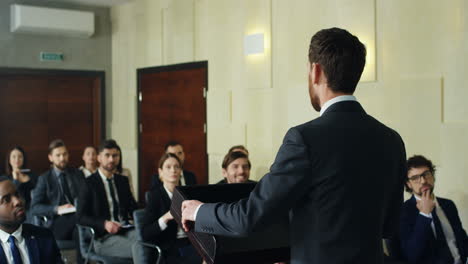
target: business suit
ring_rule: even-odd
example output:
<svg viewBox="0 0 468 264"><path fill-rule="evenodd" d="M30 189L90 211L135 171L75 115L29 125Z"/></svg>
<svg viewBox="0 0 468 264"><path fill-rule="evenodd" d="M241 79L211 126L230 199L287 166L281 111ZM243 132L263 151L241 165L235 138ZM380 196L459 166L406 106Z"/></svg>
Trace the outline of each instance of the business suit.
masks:
<svg viewBox="0 0 468 264"><path fill-rule="evenodd" d="M53 235L50 230L32 225L28 224L22 224L22 235L26 242L29 258L31 264L43 264L58 263L62 263L61 255L56 242ZM0 263L8 263L3 249L0 243Z"/></svg>
<svg viewBox="0 0 468 264"><path fill-rule="evenodd" d="M345 263L378 264L383 263L382 237L390 237L396 233L398 220L403 197L403 185L406 174L406 156L403 142L399 135L367 114L357 101L345 101L333 104L319 117L309 122L290 129L287 133L269 173L261 179L248 198L232 204L205 204L200 207L195 222L195 231L221 235L244 236L258 229L281 212L290 212L290 226L291 264L338 264Z"/></svg>
<svg viewBox="0 0 468 264"><path fill-rule="evenodd" d="M433 219L421 215L416 206L416 198L413 196L406 201L402 207L400 226L401 247L405 258L412 263L419 264L433 264L437 263L437 259L442 259L439 255L435 237L431 225ZM466 233L462 226L455 204L450 200L437 197L437 202L445 214L453 230L461 260L463 264L467 262L468 246L468 238ZM439 263L443 263L447 260L442 260Z"/></svg>
<svg viewBox="0 0 468 264"><path fill-rule="evenodd" d="M143 220L142 235L145 242L156 244L162 248L166 263L201 263L201 258L196 253L194 248L190 244L187 238L183 239L177 239L178 225L174 220L168 221L166 229L162 230L161 229L158 223L158 219L170 210L171 200L162 184L150 190L149 197ZM189 256L180 256L179 252L179 248L183 248L185 253ZM153 259L148 263L154 263ZM150 257L154 258L154 255Z"/></svg>
<svg viewBox="0 0 468 264"><path fill-rule="evenodd" d="M84 185L84 176L81 171L73 168L66 168L63 173L71 197L65 202L64 194L60 187L59 181L55 173L52 168L40 176L39 177L36 186L32 192L31 209L33 215L42 216L46 216L48 220L45 227L49 227L53 230L55 237L59 240L71 240L74 232L76 221L75 214L57 215L56 208L61 205L68 203L74 204L75 199L78 198L79 189Z"/></svg>
<svg viewBox="0 0 468 264"><path fill-rule="evenodd" d="M98 238L108 234L104 227L105 221L111 219L109 205L106 194L104 184L98 172L97 172L85 179L85 187L81 189L77 210L78 222L83 225L92 227L95 231ZM122 221L125 221L131 218L133 211L137 209L137 204L130 190L128 178L125 176L114 174L114 181L116 188L116 195L118 196L120 216Z"/></svg>
<svg viewBox="0 0 468 264"><path fill-rule="evenodd" d="M196 185L197 183L195 174L189 171L183 170L183 175L185 182L185 186ZM156 187L162 185L162 184L159 178L159 174L154 174L152 177L152 182L151 189Z"/></svg>

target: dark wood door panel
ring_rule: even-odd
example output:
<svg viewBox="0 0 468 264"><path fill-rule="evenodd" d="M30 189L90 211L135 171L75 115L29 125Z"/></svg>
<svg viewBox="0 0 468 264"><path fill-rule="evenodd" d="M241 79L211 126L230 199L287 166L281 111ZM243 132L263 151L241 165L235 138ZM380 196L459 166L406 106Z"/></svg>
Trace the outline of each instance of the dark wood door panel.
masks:
<svg viewBox="0 0 468 264"><path fill-rule="evenodd" d="M206 101L204 97L204 88L207 88L207 63L195 63L142 69L138 71L139 87L143 100L139 104L139 121L143 129L139 135L140 149L139 155L140 185L140 198L148 188L151 175L157 172L157 163L164 151L164 146L168 141L175 140L183 145L186 158L184 169L192 171L196 174L198 183L208 183L208 163L206 149L206 135L204 131L204 126L206 122Z"/></svg>
<svg viewBox="0 0 468 264"><path fill-rule="evenodd" d="M4 160L7 149L19 144L24 148L28 156L28 166L36 173L40 173L49 168L49 162L47 156L47 148L51 140L59 138L64 140L70 153L70 166L78 166L82 164L81 156L83 149L86 145L98 145L104 134L103 128L104 116L104 72L39 70L0 68L0 159ZM4 166L0 167L3 173Z"/></svg>

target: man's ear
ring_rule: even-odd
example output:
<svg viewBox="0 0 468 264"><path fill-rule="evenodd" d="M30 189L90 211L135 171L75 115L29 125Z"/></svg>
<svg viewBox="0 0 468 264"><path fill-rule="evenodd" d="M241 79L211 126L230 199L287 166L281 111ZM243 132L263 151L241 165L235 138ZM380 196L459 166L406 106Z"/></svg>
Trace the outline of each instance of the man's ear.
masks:
<svg viewBox="0 0 468 264"><path fill-rule="evenodd" d="M227 173L226 169L223 168L222 170L222 174L224 178L227 178Z"/></svg>

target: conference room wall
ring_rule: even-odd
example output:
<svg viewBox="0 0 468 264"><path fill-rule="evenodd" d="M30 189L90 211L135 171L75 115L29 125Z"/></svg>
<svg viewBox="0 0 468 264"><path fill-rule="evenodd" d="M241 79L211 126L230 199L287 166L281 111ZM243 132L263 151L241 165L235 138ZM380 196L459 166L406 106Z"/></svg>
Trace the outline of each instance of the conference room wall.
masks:
<svg viewBox="0 0 468 264"><path fill-rule="evenodd" d="M329 1L309 0L137 0L111 9L112 27L113 88L111 133L122 145L126 154L124 163L136 173L137 126L136 121L136 68L204 60L209 61L208 127L209 179L213 183L221 179L221 160L228 148L235 144L244 144L249 148L253 165L252 178L258 180L267 172L288 128L317 117L310 104L307 94L307 54L310 37L321 28L336 26L347 28L366 41L369 51L375 51L375 59L368 58L368 67L375 69L375 80L361 82L358 86L356 96L367 112L398 131L406 142L407 155L422 154L433 160L438 167L436 194L454 200L460 209L468 207L468 194L466 178L468 149L468 106L463 102L468 95L466 58L468 46L464 44L468 38L467 3L461 0L448 1L443 4L435 0L358 0L333 0ZM263 33L265 38L265 50L263 54L244 56L244 36L254 33ZM468 226L468 211L460 210L462 221ZM368 179L371 187L373 179Z"/></svg>

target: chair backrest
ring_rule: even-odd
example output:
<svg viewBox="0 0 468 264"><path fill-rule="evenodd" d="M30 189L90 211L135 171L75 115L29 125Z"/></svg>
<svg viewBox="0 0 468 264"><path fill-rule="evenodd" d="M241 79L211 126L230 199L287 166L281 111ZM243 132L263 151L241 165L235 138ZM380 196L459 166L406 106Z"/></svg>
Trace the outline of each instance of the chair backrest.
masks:
<svg viewBox="0 0 468 264"><path fill-rule="evenodd" d="M142 233L143 223L143 219L145 211L144 209L138 209L133 212L133 216L136 232L137 240L139 241L143 241Z"/></svg>

